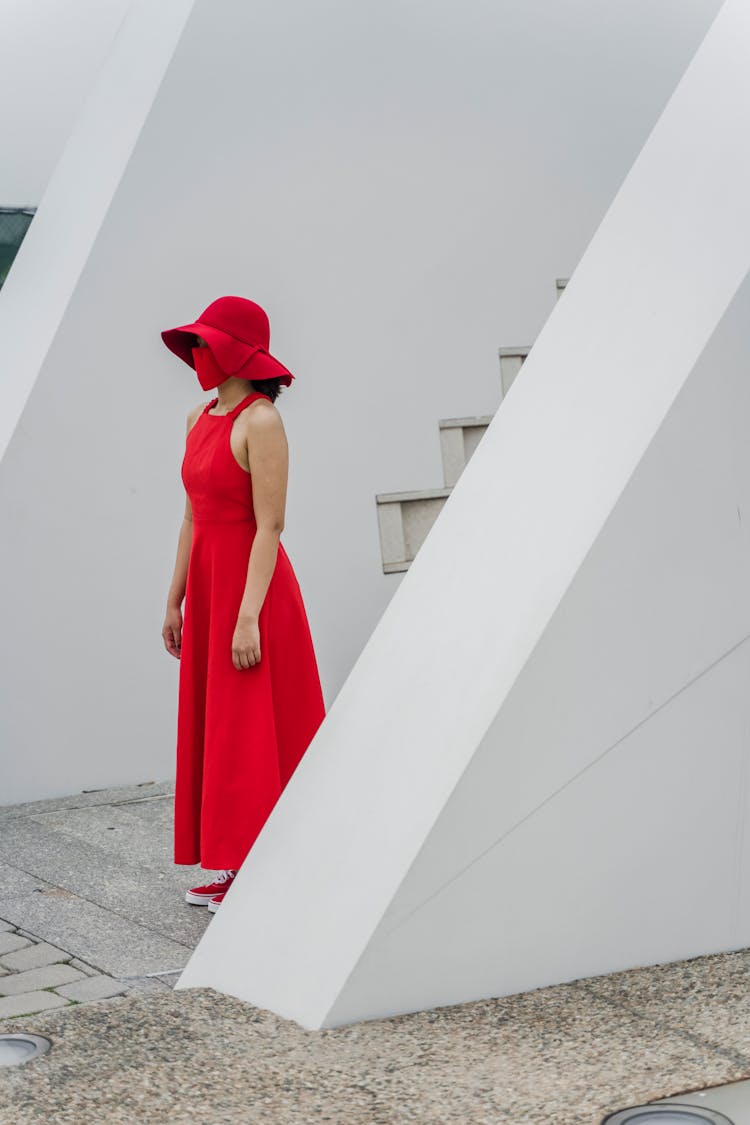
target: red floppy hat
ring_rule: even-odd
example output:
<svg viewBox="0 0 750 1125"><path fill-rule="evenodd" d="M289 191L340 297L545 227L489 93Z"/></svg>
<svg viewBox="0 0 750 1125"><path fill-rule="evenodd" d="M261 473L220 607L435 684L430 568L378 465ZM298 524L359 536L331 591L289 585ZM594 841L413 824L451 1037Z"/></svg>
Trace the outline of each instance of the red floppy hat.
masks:
<svg viewBox="0 0 750 1125"><path fill-rule="evenodd" d="M270 327L268 316L258 304L246 298L235 296L223 296L212 302L195 322L161 332L162 339L168 348L195 370L192 350L195 345L194 337L199 336L205 340L221 370L229 376L237 376L251 380L276 379L289 387L294 377L288 369L269 353Z"/></svg>

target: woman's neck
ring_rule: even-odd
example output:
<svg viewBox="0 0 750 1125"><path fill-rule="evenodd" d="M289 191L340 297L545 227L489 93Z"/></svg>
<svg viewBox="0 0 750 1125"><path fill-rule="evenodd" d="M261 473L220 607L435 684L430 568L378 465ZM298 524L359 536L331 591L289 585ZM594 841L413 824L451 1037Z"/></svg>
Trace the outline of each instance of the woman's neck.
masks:
<svg viewBox="0 0 750 1125"><path fill-rule="evenodd" d="M249 380L230 377L214 389L218 400L217 405L221 411L232 409L236 404L253 391L253 386Z"/></svg>

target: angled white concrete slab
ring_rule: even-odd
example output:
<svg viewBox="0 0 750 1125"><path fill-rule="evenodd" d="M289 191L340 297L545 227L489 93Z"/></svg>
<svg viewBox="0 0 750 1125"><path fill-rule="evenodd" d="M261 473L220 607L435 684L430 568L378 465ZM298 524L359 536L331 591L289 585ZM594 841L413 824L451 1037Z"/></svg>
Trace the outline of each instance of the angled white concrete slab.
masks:
<svg viewBox="0 0 750 1125"><path fill-rule="evenodd" d="M155 6L143 0L132 0L97 80L56 167L3 290L0 317L5 345L2 411L0 415L0 462L7 448L93 248L105 216L116 193L195 0L167 0Z"/></svg>
<svg viewBox="0 0 750 1125"><path fill-rule="evenodd" d="M53 173L0 296L2 410L0 414L0 509L4 530L1 555L3 632L0 659L4 689L0 726L0 805L168 776L173 764L174 722L153 700L170 696L174 678L162 648L145 644L145 637L159 637L168 577L158 586L145 578L159 521L145 512L142 498L159 489L158 465L128 403L138 396L116 371L127 362L132 338L140 333L130 293L139 286L136 272L129 276L121 255L102 246L102 231L117 225L111 213L195 0L133 0Z"/></svg>
<svg viewBox="0 0 750 1125"><path fill-rule="evenodd" d="M744 445L747 392L741 379L686 381L750 267L750 152L739 141L750 128L750 14L742 0L727 0L617 195L507 397L339 694L298 770L178 983L178 988L212 986L314 1028L513 991L638 964L741 946L750 941L744 842L750 614L746 589L750 553L742 513L750 477ZM705 912L680 905L688 886L706 894Z"/></svg>

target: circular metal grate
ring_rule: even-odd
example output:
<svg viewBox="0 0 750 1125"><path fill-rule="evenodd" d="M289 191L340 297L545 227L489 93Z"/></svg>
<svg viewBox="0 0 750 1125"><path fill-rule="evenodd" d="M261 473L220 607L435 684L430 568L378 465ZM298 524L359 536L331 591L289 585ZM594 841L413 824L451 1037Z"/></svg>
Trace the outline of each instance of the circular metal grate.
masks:
<svg viewBox="0 0 750 1125"><path fill-rule="evenodd" d="M717 1111L676 1103L669 1104L656 1104L633 1107L620 1111L605 1118L601 1125L735 1125L732 1121L723 1114Z"/></svg>
<svg viewBox="0 0 750 1125"><path fill-rule="evenodd" d="M0 1035L0 1067L8 1067L22 1064L48 1052L51 1048L52 1044L50 1040L41 1036L17 1033Z"/></svg>

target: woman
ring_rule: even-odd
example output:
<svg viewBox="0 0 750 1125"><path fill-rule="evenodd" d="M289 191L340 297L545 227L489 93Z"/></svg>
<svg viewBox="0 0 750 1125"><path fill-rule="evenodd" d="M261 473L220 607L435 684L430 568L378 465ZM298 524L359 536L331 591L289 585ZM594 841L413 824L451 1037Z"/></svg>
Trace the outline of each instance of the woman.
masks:
<svg viewBox="0 0 750 1125"><path fill-rule="evenodd" d="M218 388L216 398L189 411L181 474L187 497L162 634L167 651L180 660L178 703L174 837L174 862L220 872L216 880L186 891L186 901L216 910L323 718L325 710L315 654L299 584L279 536L284 527L288 466L287 437L274 399L295 377L269 353L269 319L261 307L243 297L227 296L210 303L196 322L161 332L166 346L195 370L202 389Z"/></svg>

